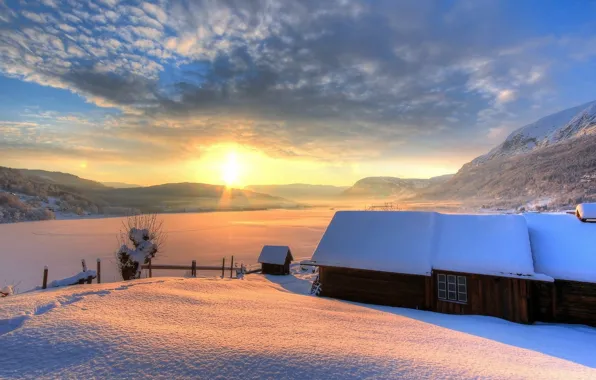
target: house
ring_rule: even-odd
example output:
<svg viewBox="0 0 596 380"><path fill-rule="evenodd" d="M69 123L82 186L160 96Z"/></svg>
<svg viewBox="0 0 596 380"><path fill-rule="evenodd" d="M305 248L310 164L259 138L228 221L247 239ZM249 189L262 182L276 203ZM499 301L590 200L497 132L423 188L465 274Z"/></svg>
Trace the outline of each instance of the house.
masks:
<svg viewBox="0 0 596 380"><path fill-rule="evenodd" d="M596 203L583 203L577 205L575 214L580 221L585 222L596 222Z"/></svg>
<svg viewBox="0 0 596 380"><path fill-rule="evenodd" d="M555 278L554 284L535 284L534 295L535 300L534 307L537 320L551 322L576 323L596 326L596 225L588 223L583 223L572 215L564 214L526 214L533 254L535 270Z"/></svg>
<svg viewBox="0 0 596 380"><path fill-rule="evenodd" d="M279 246L265 245L262 250L258 259L258 263L261 263L262 267L262 274L285 275L290 274L290 264L293 258L290 248L287 246Z"/></svg>
<svg viewBox="0 0 596 380"><path fill-rule="evenodd" d="M319 295L367 303L423 309L447 313L488 315L523 323L534 322L532 298L533 282L552 282L553 278L535 273L526 220L520 215L448 215L431 212L397 212L345 211L335 214L311 259L319 266Z"/></svg>
<svg viewBox="0 0 596 380"><path fill-rule="evenodd" d="M319 267L320 295L358 302L423 309L430 309L431 305L430 283L432 268L431 264L433 227L437 213L414 212L336 211L314 253L312 259Z"/></svg>
<svg viewBox="0 0 596 380"><path fill-rule="evenodd" d="M520 215L450 215L438 214L435 225L435 241L434 254L432 262L433 270L432 282L433 294L431 310L451 314L470 314L492 316L520 323L532 323L537 317L533 314L532 293L534 283L552 283L552 278L535 272L526 220Z"/></svg>

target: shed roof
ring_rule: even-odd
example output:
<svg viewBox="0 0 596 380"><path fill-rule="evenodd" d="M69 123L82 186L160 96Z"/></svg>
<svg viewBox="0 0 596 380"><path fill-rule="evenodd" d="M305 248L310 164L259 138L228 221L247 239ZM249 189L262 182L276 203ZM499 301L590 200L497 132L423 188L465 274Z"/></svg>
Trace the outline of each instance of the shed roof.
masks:
<svg viewBox="0 0 596 380"><path fill-rule="evenodd" d="M258 259L258 263L284 265L288 254L290 255L290 259L293 260L290 248L287 246L281 246L265 245L262 249Z"/></svg>
<svg viewBox="0 0 596 380"><path fill-rule="evenodd" d="M432 260L433 269L479 274L552 281L548 276L535 273L527 225L523 215L481 215L439 214L437 218L435 241L435 253Z"/></svg>
<svg viewBox="0 0 596 380"><path fill-rule="evenodd" d="M528 225L534 260L535 270L557 279L596 283L596 224L583 223L574 216L567 214L532 214L524 214Z"/></svg>
<svg viewBox="0 0 596 380"><path fill-rule="evenodd" d="M431 265L433 226L436 213L422 212L407 212L347 211L336 212L314 253L312 259L319 265L399 273L423 275L430 275L432 269Z"/></svg>

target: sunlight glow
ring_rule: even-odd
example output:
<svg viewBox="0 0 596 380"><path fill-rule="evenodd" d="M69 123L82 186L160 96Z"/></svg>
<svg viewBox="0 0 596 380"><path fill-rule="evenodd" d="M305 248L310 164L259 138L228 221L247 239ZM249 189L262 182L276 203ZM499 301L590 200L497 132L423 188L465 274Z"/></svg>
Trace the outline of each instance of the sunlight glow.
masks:
<svg viewBox="0 0 596 380"><path fill-rule="evenodd" d="M231 187L237 185L239 185L240 167L238 163L237 156L236 152L233 151L227 154L226 161L222 164L221 171L221 176L223 180L227 187Z"/></svg>

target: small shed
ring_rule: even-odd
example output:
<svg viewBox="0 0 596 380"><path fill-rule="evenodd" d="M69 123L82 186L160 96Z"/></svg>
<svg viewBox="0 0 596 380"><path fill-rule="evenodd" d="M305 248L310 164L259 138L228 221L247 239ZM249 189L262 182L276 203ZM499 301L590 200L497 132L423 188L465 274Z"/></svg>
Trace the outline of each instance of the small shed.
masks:
<svg viewBox="0 0 596 380"><path fill-rule="evenodd" d="M281 246L265 245L262 250L258 259L258 263L261 263L262 267L262 274L283 275L290 275L290 264L293 258L290 248L287 246Z"/></svg>
<svg viewBox="0 0 596 380"><path fill-rule="evenodd" d="M534 292L535 296L535 311L539 316L539 320L549 322L574 323L596 326L596 225L582 222L572 215L566 214L524 214L528 224L536 271L543 273L556 279L553 284L537 286Z"/></svg>
<svg viewBox="0 0 596 380"><path fill-rule="evenodd" d="M577 205L575 214L580 221L585 222L592 222L592 223L596 222L596 203L583 203Z"/></svg>

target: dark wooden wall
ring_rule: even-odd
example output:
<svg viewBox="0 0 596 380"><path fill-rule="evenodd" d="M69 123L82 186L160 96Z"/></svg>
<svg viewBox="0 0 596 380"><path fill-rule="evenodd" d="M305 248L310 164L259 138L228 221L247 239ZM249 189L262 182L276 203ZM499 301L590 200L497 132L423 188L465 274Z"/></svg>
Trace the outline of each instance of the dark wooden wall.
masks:
<svg viewBox="0 0 596 380"><path fill-rule="evenodd" d="M583 324L596 326L596 283L591 283L561 280L557 280L553 283L537 283L533 285L535 313L537 321L566 323Z"/></svg>
<svg viewBox="0 0 596 380"><path fill-rule="evenodd" d="M364 303L423 309L428 309L430 305L426 290L428 276L412 275L333 267L319 267L319 278L321 285L321 296L329 297Z"/></svg>
<svg viewBox="0 0 596 380"><path fill-rule="evenodd" d="M533 323L533 319L531 303L531 294L532 290L531 281L522 279L443 271L433 271L432 282L432 303L434 311L451 314L467 314L493 316L520 323ZM458 303L439 299L437 292L437 277L438 273L465 276L467 280L467 303Z"/></svg>

